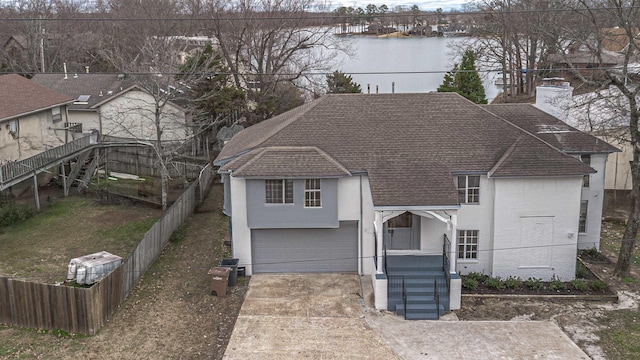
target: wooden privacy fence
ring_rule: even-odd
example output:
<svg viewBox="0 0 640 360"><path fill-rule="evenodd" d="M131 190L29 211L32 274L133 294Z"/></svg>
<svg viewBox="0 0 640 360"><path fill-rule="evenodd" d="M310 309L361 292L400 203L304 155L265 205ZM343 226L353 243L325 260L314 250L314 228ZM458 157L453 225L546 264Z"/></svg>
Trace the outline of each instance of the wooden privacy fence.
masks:
<svg viewBox="0 0 640 360"><path fill-rule="evenodd" d="M185 191L151 228L123 264L91 287L83 288L37 283L0 277L0 322L23 327L49 329L59 329L72 333L95 334L131 291L143 275L158 257L168 242L173 232L184 223L194 210L197 204L202 201L213 178L212 170L209 163L202 171L198 180L193 182Z"/></svg>

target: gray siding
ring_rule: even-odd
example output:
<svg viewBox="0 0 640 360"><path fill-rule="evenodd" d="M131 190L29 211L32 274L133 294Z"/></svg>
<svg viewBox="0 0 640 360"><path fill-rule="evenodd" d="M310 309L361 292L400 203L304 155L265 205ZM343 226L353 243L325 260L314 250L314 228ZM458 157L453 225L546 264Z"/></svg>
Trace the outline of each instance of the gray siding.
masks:
<svg viewBox="0 0 640 360"><path fill-rule="evenodd" d="M304 180L294 180L293 187L293 204L266 204L265 180L246 180L247 194L247 220L249 228L253 229L288 228L335 228L339 227L338 216L338 179L322 179L321 186L322 208L304 208Z"/></svg>
<svg viewBox="0 0 640 360"><path fill-rule="evenodd" d="M257 273L272 272L357 272L357 222L340 222L340 228L334 229L264 229L252 231L252 258L253 271Z"/></svg>

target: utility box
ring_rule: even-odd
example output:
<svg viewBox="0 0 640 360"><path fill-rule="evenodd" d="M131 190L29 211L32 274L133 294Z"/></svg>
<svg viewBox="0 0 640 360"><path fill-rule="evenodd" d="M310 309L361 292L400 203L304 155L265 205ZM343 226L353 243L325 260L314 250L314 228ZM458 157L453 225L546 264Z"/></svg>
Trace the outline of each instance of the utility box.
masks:
<svg viewBox="0 0 640 360"><path fill-rule="evenodd" d="M113 270L120 266L122 262L122 258L105 251L100 252L72 259L69 264L68 267L67 281L76 281L76 283L83 285L90 285L97 282L103 277Z"/></svg>
<svg viewBox="0 0 640 360"><path fill-rule="evenodd" d="M211 277L211 295L222 297L226 296L227 284L229 279L229 275L232 269L228 267L215 267L210 269L208 273Z"/></svg>

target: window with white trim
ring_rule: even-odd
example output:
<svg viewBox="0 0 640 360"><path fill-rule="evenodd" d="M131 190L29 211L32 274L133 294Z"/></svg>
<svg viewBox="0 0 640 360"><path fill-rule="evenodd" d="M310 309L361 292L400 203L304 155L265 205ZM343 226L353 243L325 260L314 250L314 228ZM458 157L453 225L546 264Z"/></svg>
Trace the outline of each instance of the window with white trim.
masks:
<svg viewBox="0 0 640 360"><path fill-rule="evenodd" d="M321 207L321 179L306 179L305 182L304 198L305 200L304 207Z"/></svg>
<svg viewBox="0 0 640 360"><path fill-rule="evenodd" d="M51 109L52 116L52 120L54 123L62 120L61 111L60 107L55 107Z"/></svg>
<svg viewBox="0 0 640 360"><path fill-rule="evenodd" d="M478 251L478 230L458 230L458 259L467 260L473 260L477 259Z"/></svg>
<svg viewBox="0 0 640 360"><path fill-rule="evenodd" d="M591 155L587 154L585 154L580 156L580 160L587 165L589 165L590 167L591 159ZM583 187L589 187L590 185L590 174L587 174L583 176Z"/></svg>
<svg viewBox="0 0 640 360"><path fill-rule="evenodd" d="M461 175L457 177L458 200L460 204L478 204L479 202L480 179L480 175Z"/></svg>
<svg viewBox="0 0 640 360"><path fill-rule="evenodd" d="M293 204L293 180L287 179L269 179L265 181L266 203L269 204Z"/></svg>
<svg viewBox="0 0 640 360"><path fill-rule="evenodd" d="M579 233L586 233L587 229L587 217L588 201L582 201L581 204L580 208L579 223L579 230L578 228Z"/></svg>

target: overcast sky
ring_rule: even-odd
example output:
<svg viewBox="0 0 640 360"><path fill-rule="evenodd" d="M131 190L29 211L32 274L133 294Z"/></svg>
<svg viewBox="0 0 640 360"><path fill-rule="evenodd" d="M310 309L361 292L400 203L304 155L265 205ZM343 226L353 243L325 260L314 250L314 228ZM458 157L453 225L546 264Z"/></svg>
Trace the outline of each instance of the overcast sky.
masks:
<svg viewBox="0 0 640 360"><path fill-rule="evenodd" d="M391 0L386 1L382 0L368 1L364 1L360 0L356 1L342 0L331 0L331 8L337 8L341 6L351 6L355 8L360 7L364 8L369 4L373 4L380 7L384 3L390 10L399 5L404 6L409 8L413 5L418 5L421 10L436 10L437 8L441 8L446 11L453 9L460 9L462 5L469 2L469 0L443 0L439 1L435 0L430 1L428 0L419 0L413 1L409 0L405 1Z"/></svg>

